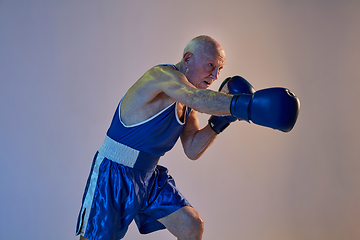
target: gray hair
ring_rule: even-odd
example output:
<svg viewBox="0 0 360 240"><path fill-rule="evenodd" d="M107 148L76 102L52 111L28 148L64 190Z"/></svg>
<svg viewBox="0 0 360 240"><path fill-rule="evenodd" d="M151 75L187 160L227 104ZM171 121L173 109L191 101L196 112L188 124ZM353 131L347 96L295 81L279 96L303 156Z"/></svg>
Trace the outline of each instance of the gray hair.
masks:
<svg viewBox="0 0 360 240"><path fill-rule="evenodd" d="M186 52L191 52L195 57L201 53L215 54L217 52L216 50L220 45L216 40L208 36L204 35L200 35L192 39L187 45L184 50L183 55L184 56Z"/></svg>

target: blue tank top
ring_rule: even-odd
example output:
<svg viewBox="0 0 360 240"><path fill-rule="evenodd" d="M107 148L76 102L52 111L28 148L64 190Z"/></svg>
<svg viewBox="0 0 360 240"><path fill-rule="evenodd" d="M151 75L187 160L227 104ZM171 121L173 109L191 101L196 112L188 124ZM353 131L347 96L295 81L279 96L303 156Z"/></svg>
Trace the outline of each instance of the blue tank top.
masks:
<svg viewBox="0 0 360 240"><path fill-rule="evenodd" d="M171 150L177 141L182 131L188 116L191 111L191 108L187 107L185 112L184 123L181 122L177 114L177 101L171 104L161 111L143 122L128 126L123 123L120 117L121 100L115 113L111 124L107 132L107 136L114 140L137 150L158 156L163 156L167 151ZM177 68L173 65L175 69Z"/></svg>

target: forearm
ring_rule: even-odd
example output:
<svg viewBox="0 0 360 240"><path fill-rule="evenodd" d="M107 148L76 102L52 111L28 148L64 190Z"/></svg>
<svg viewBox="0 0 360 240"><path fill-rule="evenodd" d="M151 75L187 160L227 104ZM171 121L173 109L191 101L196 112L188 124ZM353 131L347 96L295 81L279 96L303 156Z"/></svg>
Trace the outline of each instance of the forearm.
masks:
<svg viewBox="0 0 360 240"><path fill-rule="evenodd" d="M192 107L193 109L199 112L208 114L213 115L222 116L227 115L231 115L230 110L230 106L232 98L232 95L230 95L210 90L199 90L189 95L187 100L188 104L188 106Z"/></svg>
<svg viewBox="0 0 360 240"><path fill-rule="evenodd" d="M206 89L198 89L191 85L184 76L176 71L174 77L173 75L163 78L166 80L160 81L157 85L160 90L170 97L186 105L199 112L205 113L211 115L216 115L220 116L225 115L230 115L230 107L232 96L227 94Z"/></svg>

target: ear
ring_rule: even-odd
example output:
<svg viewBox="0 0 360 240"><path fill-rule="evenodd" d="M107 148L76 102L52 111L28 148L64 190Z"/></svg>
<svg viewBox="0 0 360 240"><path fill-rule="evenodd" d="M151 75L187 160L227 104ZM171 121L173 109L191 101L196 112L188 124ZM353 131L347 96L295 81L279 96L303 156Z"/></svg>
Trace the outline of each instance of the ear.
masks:
<svg viewBox="0 0 360 240"><path fill-rule="evenodd" d="M190 63L193 56L194 55L190 52L186 52L183 57L184 65L186 68L188 67Z"/></svg>

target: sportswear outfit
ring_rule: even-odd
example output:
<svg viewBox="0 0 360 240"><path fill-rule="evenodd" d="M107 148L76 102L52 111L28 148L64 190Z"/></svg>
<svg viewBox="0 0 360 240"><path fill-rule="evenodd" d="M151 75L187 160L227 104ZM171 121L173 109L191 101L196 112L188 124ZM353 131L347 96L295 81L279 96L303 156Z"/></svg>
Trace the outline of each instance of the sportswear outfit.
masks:
<svg viewBox="0 0 360 240"><path fill-rule="evenodd" d="M184 122L181 122L177 114L177 101L171 104L161 111L150 118L140 123L128 126L123 123L120 116L121 100L115 113L103 144L95 155L85 189L80 212L78 218L76 233L92 240L97 239L113 240L123 238L131 222L135 220L141 234L146 234L166 227L157 220L172 213L182 207L191 205L177 189L174 180L168 173L168 169L158 164L159 158L173 148L181 133L191 109L187 107L185 115ZM176 65L171 65L176 69Z"/></svg>

